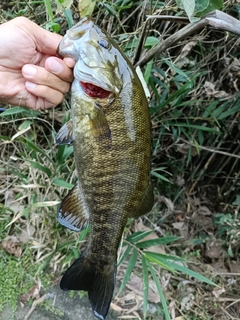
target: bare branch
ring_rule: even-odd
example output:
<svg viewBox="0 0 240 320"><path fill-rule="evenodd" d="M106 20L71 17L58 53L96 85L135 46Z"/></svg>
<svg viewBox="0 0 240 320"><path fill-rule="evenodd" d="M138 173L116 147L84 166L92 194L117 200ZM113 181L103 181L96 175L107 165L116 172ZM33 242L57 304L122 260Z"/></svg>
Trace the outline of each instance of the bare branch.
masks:
<svg viewBox="0 0 240 320"><path fill-rule="evenodd" d="M199 21L189 24L178 31L148 51L146 55L143 57L134 65L135 67L140 66L140 67L144 65L152 59L156 55L158 55L188 36L199 30L202 30L204 27L209 26L226 31L228 31L240 35L240 21L234 18L229 15L218 10L216 10L203 17Z"/></svg>

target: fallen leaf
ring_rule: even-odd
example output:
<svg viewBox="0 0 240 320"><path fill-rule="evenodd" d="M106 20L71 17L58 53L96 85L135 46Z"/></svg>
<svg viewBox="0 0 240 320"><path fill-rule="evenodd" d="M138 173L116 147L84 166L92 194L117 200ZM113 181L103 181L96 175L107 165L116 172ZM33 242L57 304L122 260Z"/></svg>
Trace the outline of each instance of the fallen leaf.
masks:
<svg viewBox="0 0 240 320"><path fill-rule="evenodd" d="M192 41L188 42L185 46L184 45L179 56L179 59L183 59L185 57L191 52L192 48L194 48L196 46L197 42L198 41Z"/></svg>
<svg viewBox="0 0 240 320"><path fill-rule="evenodd" d="M19 241L23 243L27 243L31 238L35 231L35 229L32 225L28 224L27 225L24 229L23 228L20 234L18 235Z"/></svg>
<svg viewBox="0 0 240 320"><path fill-rule="evenodd" d="M220 98L225 98L229 96L229 94L228 94L224 91L220 91L215 89L215 85L213 83L206 81L204 85L204 88L206 92L207 96L211 97Z"/></svg>
<svg viewBox="0 0 240 320"><path fill-rule="evenodd" d="M28 292L28 293L21 295L19 299L20 299L20 302L25 303L31 299L39 299L40 295L39 285L38 287L38 285L34 285Z"/></svg>
<svg viewBox="0 0 240 320"><path fill-rule="evenodd" d="M15 256L19 258L21 256L22 252L22 248L19 246L20 242L18 238L14 236L8 236L2 241L1 245L4 250L9 253L14 255Z"/></svg>
<svg viewBox="0 0 240 320"><path fill-rule="evenodd" d="M131 290L138 295L143 298L144 293L143 292L143 279L134 274L132 274L130 279L126 285L127 288ZM154 303L159 303L160 301L156 285L153 280L149 280L148 301Z"/></svg>
<svg viewBox="0 0 240 320"><path fill-rule="evenodd" d="M225 289L224 288L220 288L220 289L217 287L215 287L212 292L215 297L218 298L224 293L225 293Z"/></svg>
<svg viewBox="0 0 240 320"><path fill-rule="evenodd" d="M216 241L206 242L206 249L205 253L207 257L214 259L218 259L219 258L223 255L223 251L222 247L220 243Z"/></svg>
<svg viewBox="0 0 240 320"><path fill-rule="evenodd" d="M24 207L21 203L20 200L16 200L14 196L14 192L12 191L7 191L5 194L5 201L4 205L9 208L16 214L20 212L24 209Z"/></svg>
<svg viewBox="0 0 240 320"><path fill-rule="evenodd" d="M198 211L199 214L202 215L207 216L211 216L212 214L212 212L205 206L200 206L199 210Z"/></svg>

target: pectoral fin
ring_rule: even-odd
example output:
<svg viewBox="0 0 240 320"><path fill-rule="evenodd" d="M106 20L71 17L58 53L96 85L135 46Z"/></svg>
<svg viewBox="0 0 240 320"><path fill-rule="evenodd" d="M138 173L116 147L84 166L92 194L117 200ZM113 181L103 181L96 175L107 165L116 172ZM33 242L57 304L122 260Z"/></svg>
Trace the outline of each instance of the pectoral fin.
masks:
<svg viewBox="0 0 240 320"><path fill-rule="evenodd" d="M100 145L104 148L107 149L111 148L112 144L111 129L110 131L109 125L105 116L102 110L96 105L93 113L89 114L89 118L92 129L92 133L93 135L96 139L99 145Z"/></svg>
<svg viewBox="0 0 240 320"><path fill-rule="evenodd" d="M146 190L141 202L140 203L138 209L129 217L133 218L137 218L150 212L153 206L154 202L154 198L152 186L151 181L149 181L149 184Z"/></svg>
<svg viewBox="0 0 240 320"><path fill-rule="evenodd" d="M60 224L74 231L79 231L87 227L89 218L89 215L87 207L85 206L83 196L80 189L81 189L78 183L77 183L74 188L70 191L64 199L61 205L60 209L58 213L58 220Z"/></svg>
<svg viewBox="0 0 240 320"><path fill-rule="evenodd" d="M66 144L70 144L72 143L74 139L73 134L73 124L72 120L70 120L64 124L60 129L55 138L55 144L58 145Z"/></svg>

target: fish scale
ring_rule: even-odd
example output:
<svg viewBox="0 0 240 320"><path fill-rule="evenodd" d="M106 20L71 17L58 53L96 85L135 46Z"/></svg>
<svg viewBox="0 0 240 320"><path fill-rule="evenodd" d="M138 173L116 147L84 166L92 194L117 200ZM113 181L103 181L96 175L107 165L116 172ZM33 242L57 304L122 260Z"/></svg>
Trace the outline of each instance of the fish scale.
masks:
<svg viewBox="0 0 240 320"><path fill-rule="evenodd" d="M76 185L64 199L60 208L58 218L62 225L74 231L80 231L89 223L90 231L87 248L65 273L60 284L61 288L65 290L86 290L95 316L100 319L105 319L111 302L115 283L117 259L117 251L121 240L122 234L128 218L136 218L149 212L153 205L153 195L150 178L151 150L151 129L148 103L140 81L130 62L109 35L98 27L88 18L84 18L77 25L70 29L59 44L59 54L63 57L72 57L76 62L74 69L74 79L71 90L72 95L71 104L71 120L61 128L56 137L56 144L69 143L73 142L75 162L78 180Z"/></svg>

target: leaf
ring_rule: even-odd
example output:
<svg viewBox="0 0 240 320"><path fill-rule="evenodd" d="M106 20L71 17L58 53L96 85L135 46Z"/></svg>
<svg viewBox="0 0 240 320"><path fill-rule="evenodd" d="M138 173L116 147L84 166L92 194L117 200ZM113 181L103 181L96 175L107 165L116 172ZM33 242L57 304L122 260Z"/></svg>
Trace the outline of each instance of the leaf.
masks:
<svg viewBox="0 0 240 320"><path fill-rule="evenodd" d="M156 258L156 257L152 255L152 252L144 252L143 254L147 260L148 260L157 264L167 270L174 273L175 271L170 264L166 259L162 259L159 257Z"/></svg>
<svg viewBox="0 0 240 320"><path fill-rule="evenodd" d="M145 241L138 242L136 245L138 248L144 249L153 246L172 243L173 242L178 240L180 238L176 236L165 236L167 237L158 238Z"/></svg>
<svg viewBox="0 0 240 320"><path fill-rule="evenodd" d="M181 0L181 2L185 11L186 11L186 13L190 21L190 22L194 22L198 20L198 19L193 17L193 16L195 9L195 0Z"/></svg>
<svg viewBox="0 0 240 320"><path fill-rule="evenodd" d="M143 281L144 287L143 286L144 301L143 308L144 320L146 317L148 305L148 286L149 288L148 272L147 263L145 258L143 254L142 257L142 265Z"/></svg>
<svg viewBox="0 0 240 320"><path fill-rule="evenodd" d="M1 112L0 117L3 117L11 115L19 114L24 113L28 113L26 114L30 115L30 112L28 108L24 107L18 107L20 106L8 109L2 113Z"/></svg>
<svg viewBox="0 0 240 320"><path fill-rule="evenodd" d="M75 186L72 184L68 183L64 180L60 178L54 178L52 182L52 184L57 186L69 189L71 189Z"/></svg>
<svg viewBox="0 0 240 320"><path fill-rule="evenodd" d="M39 170L43 172L50 178L52 174L50 169L46 167L41 165L38 163L34 161L29 160L30 163L32 168L38 169Z"/></svg>
<svg viewBox="0 0 240 320"><path fill-rule="evenodd" d="M209 3L208 7L204 10L200 12L198 12L198 16L203 16L210 12L211 12L218 9L222 9L223 5L223 0L210 0ZM201 0L199 0L199 3L201 3Z"/></svg>
<svg viewBox="0 0 240 320"><path fill-rule="evenodd" d="M133 247L130 245L128 245L126 249L121 256L118 261L118 266L121 265L121 264L126 258L132 249Z"/></svg>
<svg viewBox="0 0 240 320"><path fill-rule="evenodd" d="M194 13L195 12L201 12L207 9L209 5L209 2L211 1L207 0L196 0L195 5Z"/></svg>
<svg viewBox="0 0 240 320"><path fill-rule="evenodd" d="M81 19L82 18L86 16L91 16L93 12L94 8L96 4L96 0L79 0L78 4L78 8L80 15Z"/></svg>
<svg viewBox="0 0 240 320"><path fill-rule="evenodd" d="M22 252L22 248L20 246L20 242L18 238L14 236L8 236L2 241L1 245L4 250L9 253L19 258L21 256Z"/></svg>
<svg viewBox="0 0 240 320"><path fill-rule="evenodd" d="M50 207L58 205L60 202L61 201L47 201L43 202L37 202L33 204L33 207L37 208L40 207Z"/></svg>
<svg viewBox="0 0 240 320"><path fill-rule="evenodd" d="M120 288L118 294L119 295L125 286L129 279L132 271L136 263L137 259L137 257L138 253L136 249L134 249L128 263L127 269L126 269L124 277Z"/></svg>
<svg viewBox="0 0 240 320"><path fill-rule="evenodd" d="M236 205L239 206L240 204L240 195L236 195L236 199L235 200L232 204L232 205Z"/></svg>
<svg viewBox="0 0 240 320"><path fill-rule="evenodd" d="M51 4L49 0L44 0L44 3L48 17L48 21L53 19L53 14Z"/></svg>
<svg viewBox="0 0 240 320"><path fill-rule="evenodd" d="M69 29L73 27L74 23L73 17L72 15L72 11L69 9L64 9L64 11L63 11L68 23L68 27Z"/></svg>
<svg viewBox="0 0 240 320"><path fill-rule="evenodd" d="M202 282L204 282L214 286L218 286L216 284L209 279L204 276L200 275L199 273L195 272L184 266L182 266L173 262L170 262L169 260L169 262L174 269L180 271L185 274L189 275L189 276L194 278Z"/></svg>
<svg viewBox="0 0 240 320"><path fill-rule="evenodd" d="M156 177L163 181L170 183L172 182L169 180L169 179L162 175L154 171L151 171L151 175Z"/></svg>
<svg viewBox="0 0 240 320"><path fill-rule="evenodd" d="M133 243L135 243L149 235L154 231L150 230L145 230L147 231L142 231L136 232L130 235L126 238L126 241Z"/></svg>
<svg viewBox="0 0 240 320"><path fill-rule="evenodd" d="M155 272L155 271L152 266L149 262L147 262L149 269L152 275L154 281L157 287L160 298L163 308L166 320L171 320L171 318L168 309L167 303L161 287L161 285Z"/></svg>

